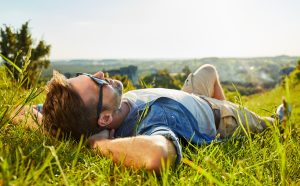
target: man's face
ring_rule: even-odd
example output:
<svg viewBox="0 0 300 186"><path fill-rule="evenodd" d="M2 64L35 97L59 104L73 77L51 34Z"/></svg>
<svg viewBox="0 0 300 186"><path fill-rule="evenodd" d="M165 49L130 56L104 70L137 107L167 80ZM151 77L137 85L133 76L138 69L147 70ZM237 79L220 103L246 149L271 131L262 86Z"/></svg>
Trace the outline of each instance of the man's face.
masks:
<svg viewBox="0 0 300 186"><path fill-rule="evenodd" d="M93 81L90 77L84 75L80 75L80 76L73 78L68 79L69 82L79 94L86 106L87 105L97 105L99 102L99 98L100 88L98 84ZM112 112L116 110L120 107L121 97L123 89L123 86L121 82L117 80L110 79L106 79L108 83L108 85L103 85L103 98L102 103L103 107L109 108L108 109L108 111ZM102 71L95 73L93 76L100 79L105 79L104 74ZM96 111L97 107L95 107Z"/></svg>

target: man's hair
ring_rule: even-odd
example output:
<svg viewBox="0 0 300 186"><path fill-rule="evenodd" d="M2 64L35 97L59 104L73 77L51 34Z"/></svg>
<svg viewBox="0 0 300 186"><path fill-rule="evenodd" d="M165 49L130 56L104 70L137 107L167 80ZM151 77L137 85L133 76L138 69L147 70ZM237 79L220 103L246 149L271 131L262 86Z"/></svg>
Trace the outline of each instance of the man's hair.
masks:
<svg viewBox="0 0 300 186"><path fill-rule="evenodd" d="M93 134L100 132L101 128L97 124L96 112L92 105L85 105L79 94L76 92L72 86L63 75L55 71L54 70L53 77L49 82L46 89L47 93L45 102L43 106L43 124L45 128L49 133L53 135L57 135L58 130L60 135L60 136L71 135L74 139L79 140L82 134L86 137Z"/></svg>

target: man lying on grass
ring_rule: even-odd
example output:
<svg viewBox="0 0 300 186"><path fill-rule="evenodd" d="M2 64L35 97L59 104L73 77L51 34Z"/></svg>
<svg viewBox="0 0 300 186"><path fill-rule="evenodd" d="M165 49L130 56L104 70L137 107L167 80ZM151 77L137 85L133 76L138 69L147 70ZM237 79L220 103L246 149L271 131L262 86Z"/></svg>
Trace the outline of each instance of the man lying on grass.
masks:
<svg viewBox="0 0 300 186"><path fill-rule="evenodd" d="M105 78L102 72L91 75L82 73L74 78L68 79L56 72L48 85L48 92L42 108L43 126L54 135L59 131L64 134L71 134L76 140L82 135L88 136L91 147L96 149L101 155L112 158L114 162L121 162L126 166L159 172L163 163L178 164L182 156L180 140L196 144L202 144L209 143L217 138L226 138L236 134L242 136L245 132L256 133L263 131L266 127L268 122L274 122L273 118L259 116L226 100L218 78L217 70L212 65L204 65L195 72L189 75L183 87L182 91L169 89L157 88L135 90L122 94L123 84L119 81Z"/></svg>

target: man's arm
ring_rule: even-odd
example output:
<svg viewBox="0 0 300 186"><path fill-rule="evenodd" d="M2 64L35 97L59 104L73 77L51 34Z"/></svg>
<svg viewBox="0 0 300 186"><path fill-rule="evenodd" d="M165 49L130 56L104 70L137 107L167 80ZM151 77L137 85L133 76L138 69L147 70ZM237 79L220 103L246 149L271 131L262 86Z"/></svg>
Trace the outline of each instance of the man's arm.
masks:
<svg viewBox="0 0 300 186"><path fill-rule="evenodd" d="M138 169L142 168L159 173L162 167L162 164L167 162L171 165L175 162L176 156L176 151L174 145L171 141L160 135L148 136L144 136L139 136L114 139L104 139L100 137L92 137L88 140L91 147L96 149L102 155L106 157L111 157L115 163L122 163L128 167L133 167Z"/></svg>
<svg viewBox="0 0 300 186"><path fill-rule="evenodd" d="M42 114L37 110L35 105L32 106L26 105L22 107L20 106L15 109L10 116L11 119L13 124L17 124L16 125L26 120L26 128L33 129L37 129L42 123Z"/></svg>

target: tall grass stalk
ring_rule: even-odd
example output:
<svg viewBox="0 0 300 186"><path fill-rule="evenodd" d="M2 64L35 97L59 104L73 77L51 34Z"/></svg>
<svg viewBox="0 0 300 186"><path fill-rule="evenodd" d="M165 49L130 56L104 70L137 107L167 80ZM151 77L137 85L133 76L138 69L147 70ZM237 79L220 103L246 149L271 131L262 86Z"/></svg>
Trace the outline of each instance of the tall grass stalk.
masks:
<svg viewBox="0 0 300 186"><path fill-rule="evenodd" d="M67 180L67 178L63 170L58 157L55 149L53 146L46 146L45 144L45 147L49 149L52 155L55 159L57 166L58 166L63 178L64 184L68 186L69 184ZM60 145L58 149L61 147ZM63 145L62 143L61 145Z"/></svg>

